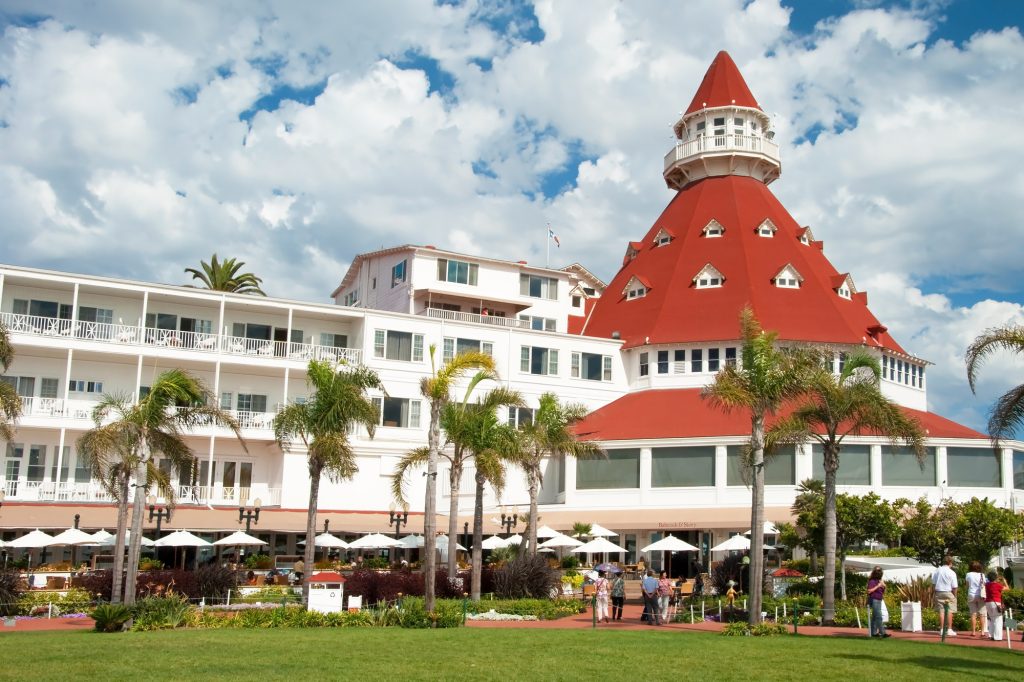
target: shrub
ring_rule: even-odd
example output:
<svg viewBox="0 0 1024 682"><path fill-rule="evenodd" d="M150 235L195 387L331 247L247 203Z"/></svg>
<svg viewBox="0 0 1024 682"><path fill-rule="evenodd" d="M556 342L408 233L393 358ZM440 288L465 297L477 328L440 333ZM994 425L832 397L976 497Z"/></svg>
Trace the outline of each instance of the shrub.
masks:
<svg viewBox="0 0 1024 682"><path fill-rule="evenodd" d="M743 568L742 557L738 556L729 556L725 560L712 564L711 571L711 582L718 594L722 595L726 594L729 588L729 580L733 581L738 586Z"/></svg>
<svg viewBox="0 0 1024 682"><path fill-rule="evenodd" d="M92 596L87 592L79 588L71 588L63 595L52 592L26 592L22 594L17 603L16 612L22 615L45 615L49 613L52 605L52 614L56 616L74 613L85 613L92 602Z"/></svg>
<svg viewBox="0 0 1024 682"><path fill-rule="evenodd" d="M18 603L21 596L25 591L25 586L21 579L20 574L15 571L0 571L0 615L5 616L15 615L18 610Z"/></svg>
<svg viewBox="0 0 1024 682"><path fill-rule="evenodd" d="M125 625L132 618L132 612L130 608L121 604L103 604L94 609L92 616L95 624L95 630L99 632L117 632L123 630Z"/></svg>
<svg viewBox="0 0 1024 682"><path fill-rule="evenodd" d="M788 634L788 631L785 625L781 624L769 623L764 622L753 626L750 630L750 634L757 637L770 636L776 636Z"/></svg>
<svg viewBox="0 0 1024 682"><path fill-rule="evenodd" d="M576 569L579 565L579 560L577 556L571 554L566 556L561 559L561 567L564 569Z"/></svg>
<svg viewBox="0 0 1024 682"><path fill-rule="evenodd" d="M560 584L560 574L549 567L545 558L541 555L527 556L518 556L503 567L494 571L494 593L500 598L512 599L529 597L538 598L547 598Z"/></svg>
<svg viewBox="0 0 1024 682"><path fill-rule="evenodd" d="M922 606L925 608L934 603L934 589L931 580L925 577L917 577L908 583L899 585L896 591L901 601L908 602L921 602Z"/></svg>
<svg viewBox="0 0 1024 682"><path fill-rule="evenodd" d="M251 554L247 556L246 555L244 563L246 568L251 569L268 569L274 567L274 560L269 555L263 554Z"/></svg>
<svg viewBox="0 0 1024 682"><path fill-rule="evenodd" d="M282 601L296 603L301 601L301 594L297 593L291 589L285 586L267 586L243 596L233 597L231 603L259 603L280 604Z"/></svg>
<svg viewBox="0 0 1024 682"><path fill-rule="evenodd" d="M749 629L748 631L747 623L743 622L733 622L726 624L721 633L723 636L744 636L748 635Z"/></svg>
<svg viewBox="0 0 1024 682"><path fill-rule="evenodd" d="M184 624L191 607L187 598L179 594L169 593L163 596L156 596L143 598L136 603L134 609L134 622L133 629L141 631L176 628Z"/></svg>
<svg viewBox="0 0 1024 682"><path fill-rule="evenodd" d="M1012 608L1017 613L1024 615L1024 589L1005 589L1002 594L1004 607L1008 609Z"/></svg>
<svg viewBox="0 0 1024 682"><path fill-rule="evenodd" d="M139 559L139 569L143 571L158 570L165 568L163 562L158 559L149 557Z"/></svg>
<svg viewBox="0 0 1024 682"><path fill-rule="evenodd" d="M815 626L820 624L820 620L817 614L809 612L802 612L799 618L799 624L803 626Z"/></svg>
<svg viewBox="0 0 1024 682"><path fill-rule="evenodd" d="M221 600L226 598L229 590L237 588L238 573L226 568L217 566L204 566L193 572L194 593L186 595L193 599Z"/></svg>
<svg viewBox="0 0 1024 682"><path fill-rule="evenodd" d="M484 600L477 602L468 602L467 607L467 613L484 613L491 610L504 614L527 616L534 616L541 620L554 620L584 612L586 607L582 601L573 599L563 600L541 599L517 599L515 600ZM461 602L456 603L461 609Z"/></svg>
<svg viewBox="0 0 1024 682"><path fill-rule="evenodd" d="M112 572L104 570L80 577L74 579L76 585L90 594L95 596L99 601L110 601L112 589Z"/></svg>
<svg viewBox="0 0 1024 682"><path fill-rule="evenodd" d="M363 560L362 569L387 569L391 567L388 559L384 557L370 557Z"/></svg>

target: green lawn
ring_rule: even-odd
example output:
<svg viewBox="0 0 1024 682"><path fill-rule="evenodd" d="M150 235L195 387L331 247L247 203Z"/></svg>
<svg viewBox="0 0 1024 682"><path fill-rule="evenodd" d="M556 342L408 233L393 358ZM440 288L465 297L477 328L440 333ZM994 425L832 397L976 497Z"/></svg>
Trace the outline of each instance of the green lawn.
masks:
<svg viewBox="0 0 1024 682"><path fill-rule="evenodd" d="M0 633L0 679L36 680L141 679L322 680L326 679L451 680L655 680L703 679L714 680L916 680L1024 680L1024 655L1019 651L989 650L924 643L821 637L731 638L713 634L658 631L625 632L572 630L462 629L446 630L356 629L188 630L102 635L89 632Z"/></svg>

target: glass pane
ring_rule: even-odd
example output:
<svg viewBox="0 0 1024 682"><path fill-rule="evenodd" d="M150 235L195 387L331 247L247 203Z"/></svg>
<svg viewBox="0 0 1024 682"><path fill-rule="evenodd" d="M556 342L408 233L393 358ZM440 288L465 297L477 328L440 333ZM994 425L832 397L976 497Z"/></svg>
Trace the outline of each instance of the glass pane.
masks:
<svg viewBox="0 0 1024 682"><path fill-rule="evenodd" d="M594 489L624 489L639 488L640 449L635 448L609 451L607 459L601 458L590 460L577 460L577 489L581 490Z"/></svg>
<svg viewBox="0 0 1024 682"><path fill-rule="evenodd" d="M1024 452L1020 451L1013 451L1012 455L1013 477L1013 488L1024 490Z"/></svg>
<svg viewBox="0 0 1024 682"><path fill-rule="evenodd" d="M765 485L795 485L795 446L788 446L781 449L766 462L764 469ZM752 482L752 476L750 470L743 466L741 454L742 450L745 446L727 446L727 486L749 486Z"/></svg>
<svg viewBox="0 0 1024 682"><path fill-rule="evenodd" d="M229 461L223 463L222 485L226 488L232 488L235 486L236 474L236 462Z"/></svg>
<svg viewBox="0 0 1024 682"><path fill-rule="evenodd" d="M990 448L948 447L947 452L947 465L948 485L953 486L1000 487L1000 453Z"/></svg>
<svg viewBox="0 0 1024 682"><path fill-rule="evenodd" d="M47 446L43 445L30 445L29 458L27 470L27 481L42 481L45 475L46 453Z"/></svg>
<svg viewBox="0 0 1024 682"><path fill-rule="evenodd" d="M242 462L240 465L240 470L239 487L246 488L250 488L252 484L252 462Z"/></svg>
<svg viewBox="0 0 1024 682"><path fill-rule="evenodd" d="M676 447L654 448L652 452L652 487L714 486L715 446L703 446L701 447Z"/></svg>
<svg viewBox="0 0 1024 682"><path fill-rule="evenodd" d="M870 485L870 445L844 445L841 449L839 457L839 468L836 475L838 485ZM813 478L824 481L824 458L822 446L815 444L812 448L812 472Z"/></svg>
<svg viewBox="0 0 1024 682"><path fill-rule="evenodd" d="M935 474L935 449L931 447L925 449L925 457L923 464L919 464L913 452L905 448L898 448L894 451L890 446L883 446L882 453L882 483L886 486L932 486L936 485Z"/></svg>

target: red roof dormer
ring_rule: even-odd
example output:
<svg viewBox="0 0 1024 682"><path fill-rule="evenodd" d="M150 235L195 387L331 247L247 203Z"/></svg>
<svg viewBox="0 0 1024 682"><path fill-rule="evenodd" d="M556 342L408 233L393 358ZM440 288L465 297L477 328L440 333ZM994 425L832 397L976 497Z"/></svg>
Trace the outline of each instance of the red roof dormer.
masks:
<svg viewBox="0 0 1024 682"><path fill-rule="evenodd" d="M749 89L737 66L726 51L722 51L714 58L685 114L689 114L700 109L733 105L760 109L759 105Z"/></svg>

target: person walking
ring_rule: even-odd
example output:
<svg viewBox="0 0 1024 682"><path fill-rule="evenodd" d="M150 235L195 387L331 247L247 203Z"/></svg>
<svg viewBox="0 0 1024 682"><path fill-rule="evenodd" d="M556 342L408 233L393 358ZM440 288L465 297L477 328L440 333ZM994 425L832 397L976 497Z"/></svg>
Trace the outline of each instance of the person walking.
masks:
<svg viewBox="0 0 1024 682"><path fill-rule="evenodd" d="M869 633L871 637L889 638L889 634L885 632L882 610L886 585L883 579L883 570L876 565L870 575L867 586L868 602L870 613Z"/></svg>
<svg viewBox="0 0 1024 682"><path fill-rule="evenodd" d="M946 636L956 636L953 626L954 615L957 610L957 598L958 578L952 568L953 558L947 555L944 560L944 564L935 571L932 578L935 594L935 606L938 612L940 621L940 636L944 629Z"/></svg>
<svg viewBox="0 0 1024 682"><path fill-rule="evenodd" d="M641 584L644 599L645 611L648 617L647 621L648 625L661 625L658 610L658 602L657 597L659 582L655 577L653 569L649 569Z"/></svg>
<svg viewBox="0 0 1024 682"><path fill-rule="evenodd" d="M998 578L998 574L994 571L990 571L987 576L988 581L985 585L985 595L988 624L988 637L995 641L1002 641L1003 619L1002 591L1006 588Z"/></svg>
<svg viewBox="0 0 1024 682"><path fill-rule="evenodd" d="M611 586L612 620L621 621L625 597L625 579L623 573L619 573L614 576Z"/></svg>
<svg viewBox="0 0 1024 682"><path fill-rule="evenodd" d="M669 622L669 609L673 588L672 582L668 576L667 571L661 571L658 583L658 592L657 590L659 614L661 622L665 623Z"/></svg>
<svg viewBox="0 0 1024 682"><path fill-rule="evenodd" d="M598 623L605 622L609 622L609 598L610 588L609 581L607 580L605 571L599 571L597 580L595 581L596 603L596 617Z"/></svg>
<svg viewBox="0 0 1024 682"><path fill-rule="evenodd" d="M983 636L987 631L987 616L985 579L980 561L973 561L970 565L970 570L965 577L965 581L968 593L968 604L970 613L972 637L978 637L978 625L980 619L980 630Z"/></svg>

